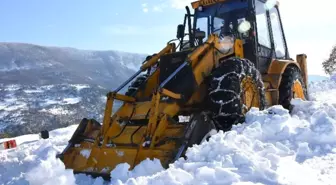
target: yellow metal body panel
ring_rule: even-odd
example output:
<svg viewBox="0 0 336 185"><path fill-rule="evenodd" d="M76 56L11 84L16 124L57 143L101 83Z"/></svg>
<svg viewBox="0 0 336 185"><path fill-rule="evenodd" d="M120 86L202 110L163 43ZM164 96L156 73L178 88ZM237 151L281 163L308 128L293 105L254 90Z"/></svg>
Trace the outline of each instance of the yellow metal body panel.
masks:
<svg viewBox="0 0 336 185"><path fill-rule="evenodd" d="M301 73L303 78L303 80L306 86L307 89L308 85L308 78L307 63L307 55L303 54L299 54L301 55L297 55L296 60L298 63L301 69Z"/></svg>
<svg viewBox="0 0 336 185"><path fill-rule="evenodd" d="M166 89L162 89L162 92L161 93L166 96L176 99L181 99L181 97L182 99L181 94L178 94L173 92Z"/></svg>
<svg viewBox="0 0 336 185"><path fill-rule="evenodd" d="M232 45L230 50L224 53L221 52L227 45L215 35L209 35L206 43L194 49L187 57L188 64L191 68L196 83L191 96L186 102L182 104L177 101L165 101L164 98L171 98L175 100L180 100L184 98L181 94L175 93L163 88L158 88L159 82L160 69L156 70L147 80L146 86L133 97L117 94L112 92L107 95L106 105L103 122L102 126L97 126L90 122L87 125L83 135L91 141L83 140L76 145L70 146L63 154L63 158L66 168L70 168L77 172L89 172L109 174L112 169L118 164L127 162L132 168L146 158L158 158L165 167L171 162L179 148L186 128L182 123L178 125L172 120L183 110L192 109L192 106L202 102L206 94L207 85L204 81L219 64L220 59L224 57L244 57L243 41L237 39ZM268 74L263 75L266 92L266 99L269 106L277 103L278 93L277 89L281 80L281 75L287 66L289 65L304 66L305 62L301 57L301 65L293 61L273 60L268 70ZM145 71L152 66L158 63L159 58L167 54L175 52L175 44L168 44L164 49L147 61L141 66L141 70ZM257 89L252 87L244 93L249 107L255 106L259 107L260 102L252 100L251 96L256 93ZM112 115L112 108L115 100L119 100L123 101L122 106ZM217 1L198 1L197 7L200 3L207 4L225 1ZM251 85L250 79L246 79L245 85ZM133 125L129 123L130 120L139 124ZM84 155L89 151L89 156Z"/></svg>
<svg viewBox="0 0 336 185"><path fill-rule="evenodd" d="M295 81L293 85L292 86L292 91L294 95L294 98L298 98L304 100L305 100L305 97L302 85L299 81Z"/></svg>
<svg viewBox="0 0 336 185"><path fill-rule="evenodd" d="M254 83L252 78L250 77L245 77L242 81L241 88L242 86L242 96L241 98L242 104L246 106L247 107L242 107L242 111L244 114L248 112L249 109L253 107L259 108L260 106L260 102L259 91L256 84Z"/></svg>
<svg viewBox="0 0 336 185"><path fill-rule="evenodd" d="M200 6L208 6L218 3L222 3L226 1L229 1L227 0L200 0L198 1L192 2L191 4L193 9L195 9L199 7ZM278 0L276 2L277 6L281 5L280 4Z"/></svg>
<svg viewBox="0 0 336 185"><path fill-rule="evenodd" d="M194 9L198 8L200 6L207 6L212 5L218 3L228 1L226 0L200 0L198 1L192 2L191 4Z"/></svg>
<svg viewBox="0 0 336 185"><path fill-rule="evenodd" d="M281 82L282 76L288 65L294 65L298 67L300 70L300 67L298 63L294 61L288 60L273 60L269 66L267 74L263 76L263 80L270 83L273 89L278 89L279 86Z"/></svg>
<svg viewBox="0 0 336 185"><path fill-rule="evenodd" d="M121 144L125 144L126 146L120 146L116 147L113 145L108 145L108 147L99 147L93 143L87 142L82 142L78 145L69 149L63 160L67 167L75 170L73 171L86 172L96 172L101 173L105 171L108 174L117 165L121 163L128 163L132 167L137 163L147 158L151 159L156 158L162 160L162 165L167 167L170 161L174 156L173 156L176 151L176 147L174 141L160 146L153 149L142 149L140 153L138 146L131 146L130 135L140 127L138 126L129 126L121 137L116 140L116 143ZM170 126L165 129L165 131L161 137L172 137L170 136L178 137L182 137L184 128L180 126ZM142 127L136 133L133 138L135 144L139 144L142 139L143 135L146 131L147 127Z"/></svg>
<svg viewBox="0 0 336 185"><path fill-rule="evenodd" d="M243 58L244 58L243 42L242 40L238 39L236 39L235 42L234 46L235 48L234 47L236 57Z"/></svg>

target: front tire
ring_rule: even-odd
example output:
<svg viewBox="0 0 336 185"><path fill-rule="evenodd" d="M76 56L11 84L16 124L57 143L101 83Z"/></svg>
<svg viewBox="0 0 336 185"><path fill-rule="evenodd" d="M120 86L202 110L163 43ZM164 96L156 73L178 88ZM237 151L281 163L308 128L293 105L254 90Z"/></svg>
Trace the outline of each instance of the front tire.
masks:
<svg viewBox="0 0 336 185"><path fill-rule="evenodd" d="M306 100L308 96L307 93L306 87L303 81L300 70L297 66L288 66L284 72L282 76L281 82L279 88L279 104L283 106L284 108L289 110L291 112L293 108L293 107L290 103L292 99L297 98L304 100Z"/></svg>
<svg viewBox="0 0 336 185"><path fill-rule="evenodd" d="M252 62L246 59L234 58L230 58L219 62L221 62L220 66L214 70L210 77L210 82L208 94L209 98L209 109L213 118L217 122L219 129L226 131L230 130L233 124L241 123L245 121L245 115L252 107L256 107L262 110L265 108L265 95L263 83L261 75Z"/></svg>

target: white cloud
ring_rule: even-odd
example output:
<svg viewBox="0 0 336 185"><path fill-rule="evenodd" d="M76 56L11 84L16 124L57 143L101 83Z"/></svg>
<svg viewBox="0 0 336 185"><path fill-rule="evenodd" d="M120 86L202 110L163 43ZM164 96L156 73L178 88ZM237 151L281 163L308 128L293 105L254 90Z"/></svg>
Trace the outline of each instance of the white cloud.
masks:
<svg viewBox="0 0 336 185"><path fill-rule="evenodd" d="M147 4L148 3L144 3L143 2L142 7L143 12L147 13L149 10Z"/></svg>
<svg viewBox="0 0 336 185"><path fill-rule="evenodd" d="M162 12L163 11L162 6L155 5L153 8L153 11L158 12Z"/></svg>
<svg viewBox="0 0 336 185"><path fill-rule="evenodd" d="M169 0L172 8L180 9L184 9L186 5L187 6L191 6L191 2L197 1L195 0Z"/></svg>
<svg viewBox="0 0 336 185"><path fill-rule="evenodd" d="M149 11L148 8L143 8L143 12L147 13Z"/></svg>

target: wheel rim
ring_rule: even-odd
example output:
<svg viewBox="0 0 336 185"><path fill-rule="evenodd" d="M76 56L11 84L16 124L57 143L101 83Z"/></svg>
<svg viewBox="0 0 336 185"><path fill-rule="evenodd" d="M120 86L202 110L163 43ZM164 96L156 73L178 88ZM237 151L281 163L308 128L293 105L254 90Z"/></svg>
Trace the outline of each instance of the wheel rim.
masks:
<svg viewBox="0 0 336 185"><path fill-rule="evenodd" d="M305 98L305 97L302 85L299 80L297 80L293 83L292 88L292 92L293 98L298 98L304 100Z"/></svg>
<svg viewBox="0 0 336 185"><path fill-rule="evenodd" d="M241 95L242 113L245 114L253 107L255 107L259 108L260 106L260 99L258 90L257 86L254 82L251 77L246 77L242 80L241 87L241 91L242 89Z"/></svg>

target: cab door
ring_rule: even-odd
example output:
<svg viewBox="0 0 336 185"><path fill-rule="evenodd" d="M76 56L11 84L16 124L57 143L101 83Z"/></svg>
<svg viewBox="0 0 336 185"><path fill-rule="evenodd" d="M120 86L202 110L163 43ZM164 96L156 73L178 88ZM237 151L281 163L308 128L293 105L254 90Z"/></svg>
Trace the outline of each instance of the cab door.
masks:
<svg viewBox="0 0 336 185"><path fill-rule="evenodd" d="M268 14L269 15L268 11L265 7L265 3L263 1L259 0L255 0L255 11L256 31L255 29L257 40L257 49L256 53L257 57L257 67L262 74L263 74L267 73L268 66L269 66L272 60L274 53L272 52L274 47L273 44L271 36L271 32L269 18Z"/></svg>
<svg viewBox="0 0 336 185"><path fill-rule="evenodd" d="M269 12L269 17L271 28L272 37L274 45L274 48L273 48L275 55L274 53L274 58L277 59L289 59L289 55L287 46L284 32L279 11L277 5L274 6L268 10Z"/></svg>

